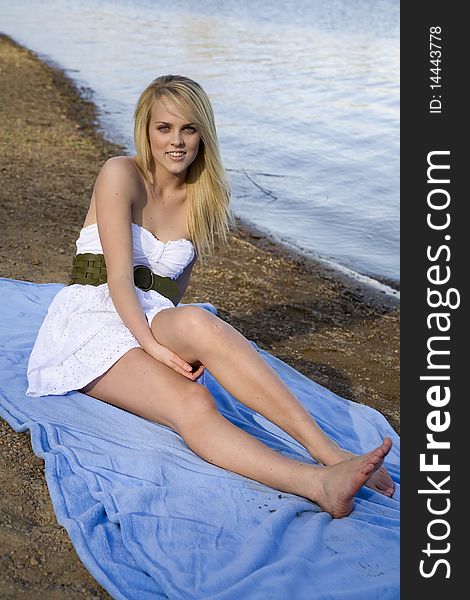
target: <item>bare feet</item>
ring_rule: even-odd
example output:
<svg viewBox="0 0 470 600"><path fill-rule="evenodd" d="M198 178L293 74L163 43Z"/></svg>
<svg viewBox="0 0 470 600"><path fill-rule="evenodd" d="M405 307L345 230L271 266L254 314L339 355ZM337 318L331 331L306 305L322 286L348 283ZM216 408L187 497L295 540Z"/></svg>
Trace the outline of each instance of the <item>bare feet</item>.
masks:
<svg viewBox="0 0 470 600"><path fill-rule="evenodd" d="M346 459L333 465L319 468L322 475L320 482L320 491L316 488L310 499L321 506L325 511L330 513L335 518L342 518L348 516L353 509L355 496L361 487L367 483L373 474L379 471L385 457L393 446L391 438L385 438L380 446L365 454Z"/></svg>
<svg viewBox="0 0 470 600"><path fill-rule="evenodd" d="M364 485L388 497L392 497L395 490L395 485L390 475L384 466L382 466L375 471L373 471L371 475ZM335 451L335 457L326 464L328 465L332 465L357 456L359 456L343 449L339 448Z"/></svg>
<svg viewBox="0 0 470 600"><path fill-rule="evenodd" d="M395 490L395 486L393 481L387 470L382 466L376 471L373 473L365 484L365 486L370 488L386 496L391 497L393 496Z"/></svg>

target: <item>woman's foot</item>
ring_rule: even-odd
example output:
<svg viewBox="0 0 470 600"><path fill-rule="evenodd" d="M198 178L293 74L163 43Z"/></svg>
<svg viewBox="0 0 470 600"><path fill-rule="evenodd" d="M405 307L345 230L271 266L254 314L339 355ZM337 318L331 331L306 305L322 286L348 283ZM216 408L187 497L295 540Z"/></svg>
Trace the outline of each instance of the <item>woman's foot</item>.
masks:
<svg viewBox="0 0 470 600"><path fill-rule="evenodd" d="M370 488L388 497L392 497L395 490L395 486L393 481L387 470L382 466L378 470L374 472L366 483L365 486Z"/></svg>
<svg viewBox="0 0 470 600"><path fill-rule="evenodd" d="M369 481L373 474L379 471L385 457L393 446L391 438L385 438L382 444L370 452L362 455L350 457L333 465L320 468L321 477L319 489L317 485L311 495L307 496L314 502L320 505L322 509L329 513L335 518L342 518L348 516L353 509L355 496L361 487Z"/></svg>
<svg viewBox="0 0 470 600"><path fill-rule="evenodd" d="M392 497L395 490L395 485L390 475L384 466L381 466L380 468L372 472L369 478L364 485L388 497ZM345 460L356 457L357 455L339 447L334 449L329 460L324 464L328 466L337 464Z"/></svg>

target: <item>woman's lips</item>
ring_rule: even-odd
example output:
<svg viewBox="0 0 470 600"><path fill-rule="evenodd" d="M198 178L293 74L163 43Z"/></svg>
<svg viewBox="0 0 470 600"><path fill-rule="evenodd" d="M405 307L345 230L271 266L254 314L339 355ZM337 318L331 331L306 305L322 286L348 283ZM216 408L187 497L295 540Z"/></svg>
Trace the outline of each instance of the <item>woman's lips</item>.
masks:
<svg viewBox="0 0 470 600"><path fill-rule="evenodd" d="M184 152L167 152L167 156L168 156L174 161L180 161L185 157L186 153Z"/></svg>

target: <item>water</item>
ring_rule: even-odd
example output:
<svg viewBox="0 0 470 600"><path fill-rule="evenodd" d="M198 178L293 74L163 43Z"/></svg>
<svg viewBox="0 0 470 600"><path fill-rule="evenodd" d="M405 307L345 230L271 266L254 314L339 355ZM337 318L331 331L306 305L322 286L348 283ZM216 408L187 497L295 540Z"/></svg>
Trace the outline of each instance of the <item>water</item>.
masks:
<svg viewBox="0 0 470 600"><path fill-rule="evenodd" d="M222 156L232 184L234 212L306 254L323 257L354 271L378 279L399 281L399 0L300 0L294 1L250 0L98 0L68 1L0 0L0 30L65 69L80 86L90 87L101 114L101 124L108 136L132 151L132 113L140 91L158 74L180 73L199 81L210 95L215 110Z"/></svg>

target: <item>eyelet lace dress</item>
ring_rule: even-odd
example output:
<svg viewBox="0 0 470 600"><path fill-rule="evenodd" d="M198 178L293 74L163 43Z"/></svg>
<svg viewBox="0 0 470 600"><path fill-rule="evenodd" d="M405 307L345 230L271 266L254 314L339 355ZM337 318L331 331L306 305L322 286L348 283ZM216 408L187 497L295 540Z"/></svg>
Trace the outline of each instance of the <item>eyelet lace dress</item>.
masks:
<svg viewBox="0 0 470 600"><path fill-rule="evenodd" d="M141 346L122 321L113 304L107 283L97 286L75 284L62 288L53 299L39 331L29 359L27 372L28 382L27 396L63 395L70 391L80 389L104 373L129 350ZM134 265L147 265L155 274L176 279L193 259L195 251L191 241L184 239L162 242L146 229L134 223L132 227ZM170 299L153 290L144 291L136 287L137 296L150 327L153 317L160 311L174 306ZM97 226L93 224L82 229L76 242L77 254L88 253L103 254Z"/></svg>

